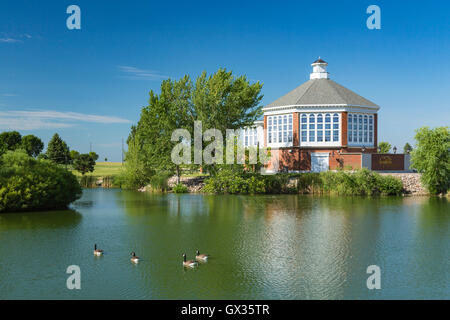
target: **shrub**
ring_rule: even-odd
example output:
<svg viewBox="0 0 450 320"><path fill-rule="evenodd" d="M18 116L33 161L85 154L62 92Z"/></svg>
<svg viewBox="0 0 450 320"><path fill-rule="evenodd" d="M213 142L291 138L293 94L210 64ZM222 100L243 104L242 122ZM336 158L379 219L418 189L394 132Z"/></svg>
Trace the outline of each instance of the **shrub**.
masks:
<svg viewBox="0 0 450 320"><path fill-rule="evenodd" d="M383 176L365 168L356 171L352 173L343 171L333 172L329 171L320 173L320 177L322 182L324 191L341 195L375 195L379 194L388 195L397 195L402 193L403 187L402 181L400 179L390 176Z"/></svg>
<svg viewBox="0 0 450 320"><path fill-rule="evenodd" d="M384 176L378 175L377 179L378 179L377 183L378 185L380 194L385 195L399 195L402 193L403 189L403 184L401 180L392 176Z"/></svg>
<svg viewBox="0 0 450 320"><path fill-rule="evenodd" d="M168 190L169 190L168 182L169 176L170 178L171 174L167 172L159 172L152 176L151 175L150 181L149 183L151 187L151 191L158 192L164 192Z"/></svg>
<svg viewBox="0 0 450 320"><path fill-rule="evenodd" d="M422 174L421 178L422 182L431 194L443 194L445 195L450 188L450 132L449 127L439 127L434 129L430 129L427 127L423 127L416 131L416 135L415 138L417 142L416 147L412 152L411 159L411 166L416 169Z"/></svg>
<svg viewBox="0 0 450 320"><path fill-rule="evenodd" d="M37 160L29 156L22 150L16 151L9 151L0 158L0 212L36 210L55 209L65 208L67 205L81 197L82 191L76 177L69 171L62 167L47 160Z"/></svg>
<svg viewBox="0 0 450 320"><path fill-rule="evenodd" d="M207 193L250 194L274 194L297 193L307 194L310 193L326 193L344 195L396 195L401 194L403 187L401 180L391 176L383 176L367 169L363 169L352 172L340 170L336 172L329 171L318 173L285 174L269 175L263 175L236 170L222 168L217 174L206 181L203 191ZM298 181L295 187L294 181Z"/></svg>
<svg viewBox="0 0 450 320"><path fill-rule="evenodd" d="M188 189L184 184L180 183L176 185L172 188L172 191L175 193L188 193Z"/></svg>

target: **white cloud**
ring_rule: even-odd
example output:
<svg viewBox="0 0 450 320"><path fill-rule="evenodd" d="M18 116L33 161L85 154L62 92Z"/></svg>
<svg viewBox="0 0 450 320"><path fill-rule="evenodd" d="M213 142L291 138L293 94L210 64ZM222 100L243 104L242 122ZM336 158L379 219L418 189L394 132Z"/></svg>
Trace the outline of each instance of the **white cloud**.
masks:
<svg viewBox="0 0 450 320"><path fill-rule="evenodd" d="M26 130L45 129L64 128L74 126L78 122L100 123L105 124L130 123L131 121L122 118L111 116L107 116L87 114L72 112L63 112L47 110L33 111L27 111L8 110L4 111L0 111L0 129L13 130Z"/></svg>
<svg viewBox="0 0 450 320"><path fill-rule="evenodd" d="M168 76L162 75L157 71L151 70L140 69L132 66L118 66L119 70L124 74L126 74L122 77L129 79L136 80L158 80L170 78Z"/></svg>
<svg viewBox="0 0 450 320"><path fill-rule="evenodd" d="M0 42L7 43L13 43L22 42L21 40L12 38L0 38Z"/></svg>

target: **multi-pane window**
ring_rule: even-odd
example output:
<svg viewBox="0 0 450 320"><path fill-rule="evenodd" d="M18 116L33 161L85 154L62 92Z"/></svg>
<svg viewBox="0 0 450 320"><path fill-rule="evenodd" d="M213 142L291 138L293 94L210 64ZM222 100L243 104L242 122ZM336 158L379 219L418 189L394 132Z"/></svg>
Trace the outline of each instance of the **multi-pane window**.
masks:
<svg viewBox="0 0 450 320"><path fill-rule="evenodd" d="M316 142L339 142L340 136L340 119L339 114L332 114L328 113L324 114L320 113L311 113L309 114L301 114L300 119L300 132L301 142L307 143Z"/></svg>
<svg viewBox="0 0 450 320"><path fill-rule="evenodd" d="M306 142L307 140L307 117L304 113L303 115L302 113L300 126L301 128L301 140L302 142Z"/></svg>
<svg viewBox="0 0 450 320"><path fill-rule="evenodd" d="M256 127L251 127L253 128L246 128L244 131L244 146L246 147L251 146L255 146L258 144L257 131Z"/></svg>
<svg viewBox="0 0 450 320"><path fill-rule="evenodd" d="M285 143L292 142L293 137L292 122L292 114L287 115L271 116L268 117L268 143Z"/></svg>
<svg viewBox="0 0 450 320"><path fill-rule="evenodd" d="M351 144L356 144L361 145L368 144L372 144L374 140L374 116L365 114L348 114L348 142Z"/></svg>
<svg viewBox="0 0 450 320"><path fill-rule="evenodd" d="M333 117L333 142L338 142L339 140L339 116L338 114L334 114Z"/></svg>
<svg viewBox="0 0 450 320"><path fill-rule="evenodd" d="M351 142L353 141L353 133L352 135L353 127L353 115L350 114L348 117L348 141Z"/></svg>

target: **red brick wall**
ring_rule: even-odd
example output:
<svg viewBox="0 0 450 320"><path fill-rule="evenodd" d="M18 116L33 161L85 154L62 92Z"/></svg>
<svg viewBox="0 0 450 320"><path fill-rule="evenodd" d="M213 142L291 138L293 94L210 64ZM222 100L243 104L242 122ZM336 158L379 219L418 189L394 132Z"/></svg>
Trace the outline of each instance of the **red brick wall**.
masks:
<svg viewBox="0 0 450 320"><path fill-rule="evenodd" d="M295 146L299 146L299 113L293 113L293 145Z"/></svg>
<svg viewBox="0 0 450 320"><path fill-rule="evenodd" d="M372 170L400 170L398 171L404 170L404 154L372 154Z"/></svg>
<svg viewBox="0 0 450 320"><path fill-rule="evenodd" d="M330 159L330 168L331 170L335 170L339 168L343 168L344 169L349 167L349 166L353 169L360 169L361 167L361 161L362 155L360 154L349 154L343 153L332 160L331 156Z"/></svg>
<svg viewBox="0 0 450 320"><path fill-rule="evenodd" d="M342 142L342 146L347 146L348 142L347 140L348 138L348 112L342 112L342 127L341 132Z"/></svg>
<svg viewBox="0 0 450 320"><path fill-rule="evenodd" d="M330 170L335 170L339 168L346 168L350 166L354 169L358 169L361 168L361 161L362 155L359 153L346 153L341 150L341 154L338 153L339 149L305 149L293 148L291 153L288 151L292 149L275 149L271 150L272 158L273 160L278 154L279 164L279 170L283 170L286 165L289 171L307 171L311 170L311 153L329 153L329 160ZM271 160L266 168L269 170L274 170Z"/></svg>

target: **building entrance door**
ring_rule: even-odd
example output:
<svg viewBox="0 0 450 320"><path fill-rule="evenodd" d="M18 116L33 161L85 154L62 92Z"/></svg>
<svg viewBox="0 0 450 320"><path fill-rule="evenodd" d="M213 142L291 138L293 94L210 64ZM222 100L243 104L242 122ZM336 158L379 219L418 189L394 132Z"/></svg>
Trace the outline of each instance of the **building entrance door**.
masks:
<svg viewBox="0 0 450 320"><path fill-rule="evenodd" d="M311 156L311 171L313 172L317 172L328 171L329 169L329 153L312 153Z"/></svg>

